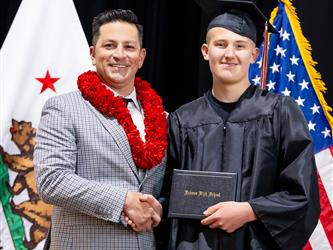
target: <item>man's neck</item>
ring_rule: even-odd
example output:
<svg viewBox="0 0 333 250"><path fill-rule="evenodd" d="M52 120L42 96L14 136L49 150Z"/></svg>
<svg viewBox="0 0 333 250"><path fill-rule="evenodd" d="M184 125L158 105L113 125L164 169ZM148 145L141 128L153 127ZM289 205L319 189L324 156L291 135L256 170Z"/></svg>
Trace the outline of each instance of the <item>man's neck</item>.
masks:
<svg viewBox="0 0 333 250"><path fill-rule="evenodd" d="M125 97L129 96L134 91L135 87L133 85L124 87L122 88L117 88L114 86L106 85L108 88L114 92L116 96L120 96Z"/></svg>
<svg viewBox="0 0 333 250"><path fill-rule="evenodd" d="M212 95L218 100L222 102L229 103L233 103L238 101L240 97L250 85L249 82L244 82L233 84L225 84L221 83L213 82Z"/></svg>
<svg viewBox="0 0 333 250"><path fill-rule="evenodd" d="M111 84L107 84L102 78L102 83L103 83L117 95L125 97L126 96L130 95L133 91L135 89L134 84L134 80L133 78L133 82L127 84L123 83L118 83L114 82Z"/></svg>
<svg viewBox="0 0 333 250"><path fill-rule="evenodd" d="M97 74L101 80L102 83L115 92L120 96L126 96L130 95L133 91L135 87L134 86L134 78L129 82L124 82L120 83L118 82L114 82L110 83L104 79L103 78L102 76L98 74L98 71Z"/></svg>

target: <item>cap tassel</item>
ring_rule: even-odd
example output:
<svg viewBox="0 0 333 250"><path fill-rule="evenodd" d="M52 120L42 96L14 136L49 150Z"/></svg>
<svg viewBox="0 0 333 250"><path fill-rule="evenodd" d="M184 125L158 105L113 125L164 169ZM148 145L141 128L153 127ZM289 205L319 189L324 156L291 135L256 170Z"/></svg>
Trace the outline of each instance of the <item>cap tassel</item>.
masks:
<svg viewBox="0 0 333 250"><path fill-rule="evenodd" d="M265 24L264 37L264 46L262 59L262 63L261 80L260 87L263 89L267 88L266 87L267 68L267 64L268 50L268 23L266 20Z"/></svg>

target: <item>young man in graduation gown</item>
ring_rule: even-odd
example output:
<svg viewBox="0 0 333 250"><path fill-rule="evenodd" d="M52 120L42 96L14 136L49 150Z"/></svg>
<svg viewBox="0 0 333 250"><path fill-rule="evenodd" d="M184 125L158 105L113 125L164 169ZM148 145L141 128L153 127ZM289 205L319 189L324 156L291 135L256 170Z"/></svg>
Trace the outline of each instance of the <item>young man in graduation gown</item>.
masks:
<svg viewBox="0 0 333 250"><path fill-rule="evenodd" d="M203 220L185 219L172 219L169 243L169 249L225 249L229 250L246 249L302 249L317 224L320 212L318 188L315 163L311 140L306 122L297 104L289 97L275 94L251 85L248 78L249 65L255 62L262 36L266 19L253 3L226 2L220 1L216 5L220 12L210 23L207 30L206 43L202 45L202 55L209 64L213 80L212 89L198 99L182 106L169 116L169 149L167 175L165 179L165 190L170 190L171 177L170 173L173 168L188 170L209 171L238 173L237 188L235 201L220 202L208 208L203 212L205 216Z"/></svg>

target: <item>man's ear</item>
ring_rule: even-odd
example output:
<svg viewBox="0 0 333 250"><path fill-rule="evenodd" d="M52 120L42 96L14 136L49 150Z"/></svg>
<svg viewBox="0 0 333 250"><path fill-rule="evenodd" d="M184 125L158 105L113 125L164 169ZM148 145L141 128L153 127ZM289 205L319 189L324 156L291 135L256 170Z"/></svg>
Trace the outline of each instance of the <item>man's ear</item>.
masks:
<svg viewBox="0 0 333 250"><path fill-rule="evenodd" d="M209 59L208 51L209 49L207 44L205 42L203 45L202 43L201 50L204 60L208 61Z"/></svg>
<svg viewBox="0 0 333 250"><path fill-rule="evenodd" d="M141 48L140 51L140 55L139 68L141 68L144 62L146 56L146 52L145 48Z"/></svg>
<svg viewBox="0 0 333 250"><path fill-rule="evenodd" d="M90 46L89 51L90 49L90 57L93 65L95 66L96 64L95 55L95 51L94 46Z"/></svg>

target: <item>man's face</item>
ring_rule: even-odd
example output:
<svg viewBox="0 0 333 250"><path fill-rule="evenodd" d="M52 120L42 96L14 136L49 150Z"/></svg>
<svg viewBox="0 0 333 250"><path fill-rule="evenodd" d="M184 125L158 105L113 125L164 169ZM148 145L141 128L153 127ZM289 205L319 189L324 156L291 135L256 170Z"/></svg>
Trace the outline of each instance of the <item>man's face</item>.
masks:
<svg viewBox="0 0 333 250"><path fill-rule="evenodd" d="M250 39L223 28L216 27L209 30L207 34L207 44L202 44L202 52L205 60L209 61L209 65L215 82L220 82L224 84L231 84L243 82L243 83L248 84L248 76L249 64L254 63L259 51L255 46L254 42Z"/></svg>
<svg viewBox="0 0 333 250"><path fill-rule="evenodd" d="M90 47L90 53L93 65L95 65L97 73L103 82L111 87L116 89L126 87L130 85L134 85L134 81L135 75L139 68L141 68L146 54L144 49L140 47L138 31L135 25L124 22L111 22L102 25L99 30L99 36L94 47Z"/></svg>

